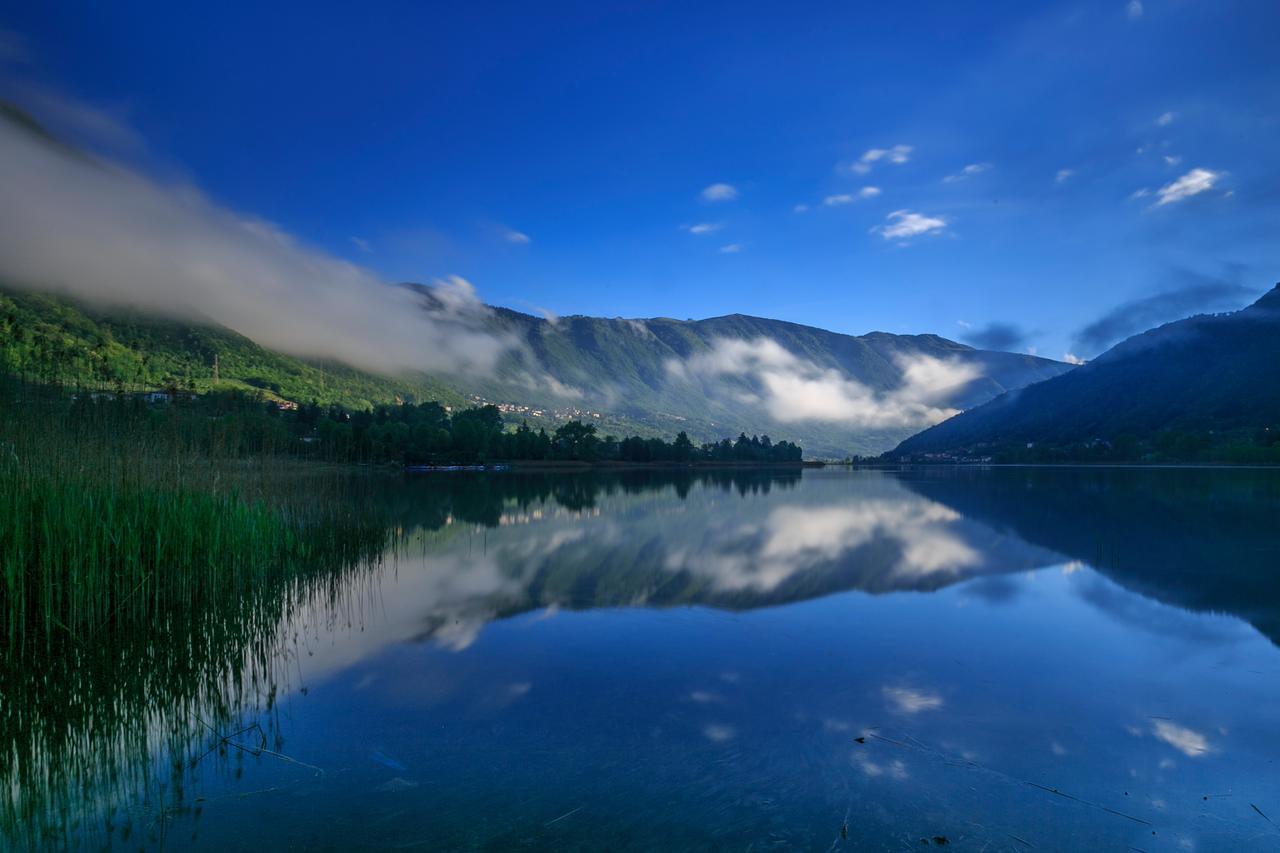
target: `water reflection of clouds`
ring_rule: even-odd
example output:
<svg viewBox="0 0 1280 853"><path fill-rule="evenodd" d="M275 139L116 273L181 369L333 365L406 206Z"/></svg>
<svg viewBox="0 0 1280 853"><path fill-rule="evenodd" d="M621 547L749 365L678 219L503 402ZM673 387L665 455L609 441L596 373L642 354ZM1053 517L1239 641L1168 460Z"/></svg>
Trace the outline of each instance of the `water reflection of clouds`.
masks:
<svg viewBox="0 0 1280 853"><path fill-rule="evenodd" d="M1206 736L1188 727L1180 725L1168 720L1153 720L1151 731L1155 737L1176 749L1189 757L1202 757L1213 750Z"/></svg>
<svg viewBox="0 0 1280 853"><path fill-rule="evenodd" d="M900 686L884 686L881 691L889 708L900 713L912 715L925 711L941 709L944 704L943 698L935 692Z"/></svg>
<svg viewBox="0 0 1280 853"><path fill-rule="evenodd" d="M664 564L669 571L685 571L708 578L718 591L772 591L804 571L831 566L859 549L880 544L893 553L868 560L868 569L905 582L940 573L953 574L982 562L980 554L950 528L962 517L940 504L917 498L862 498L834 506L783 505L773 508L760 522L723 525L698 541L670 549Z"/></svg>

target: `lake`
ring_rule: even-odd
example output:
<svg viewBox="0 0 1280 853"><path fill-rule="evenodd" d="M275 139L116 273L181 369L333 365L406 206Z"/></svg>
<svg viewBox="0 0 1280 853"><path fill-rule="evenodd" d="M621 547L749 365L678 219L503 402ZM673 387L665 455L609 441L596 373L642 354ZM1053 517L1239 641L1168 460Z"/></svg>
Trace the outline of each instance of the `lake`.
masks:
<svg viewBox="0 0 1280 853"><path fill-rule="evenodd" d="M389 479L379 494L400 541L383 559L247 600L212 603L208 613L77 653L76 663L4 674L5 828L11 844L130 849L559 850L1274 850L1280 838L1280 470L940 469L893 471L843 470L424 475Z"/></svg>

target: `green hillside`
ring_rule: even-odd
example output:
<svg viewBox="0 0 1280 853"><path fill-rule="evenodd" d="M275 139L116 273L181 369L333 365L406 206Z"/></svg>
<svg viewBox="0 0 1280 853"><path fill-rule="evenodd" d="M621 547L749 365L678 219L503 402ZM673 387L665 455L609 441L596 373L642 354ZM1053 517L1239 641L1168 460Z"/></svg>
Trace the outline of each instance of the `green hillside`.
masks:
<svg viewBox="0 0 1280 853"><path fill-rule="evenodd" d="M426 376L392 378L365 373L345 366L300 359L273 352L226 328L160 319L127 311L106 311L59 297L8 290L0 292L0 371L39 380L104 388L152 389L172 386L201 392L218 389L259 389L269 397L299 402L337 403L352 409L366 409L379 402L436 400L453 406L463 402L462 396L443 383Z"/></svg>

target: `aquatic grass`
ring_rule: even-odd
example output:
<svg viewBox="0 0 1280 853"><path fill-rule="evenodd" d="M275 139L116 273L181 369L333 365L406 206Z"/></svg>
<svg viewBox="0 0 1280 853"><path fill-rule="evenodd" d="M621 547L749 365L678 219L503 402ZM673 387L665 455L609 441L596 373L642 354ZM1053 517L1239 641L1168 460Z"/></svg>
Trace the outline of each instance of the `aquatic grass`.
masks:
<svg viewBox="0 0 1280 853"><path fill-rule="evenodd" d="M339 474L268 457L245 460L221 455L216 447L191 439L181 417L120 405L85 407L43 391L6 401L0 416L0 556L5 594L0 613L8 652L22 656L60 631L83 643L110 626L138 622L175 609L207 607L244 593L249 586L281 583L301 572L380 553L389 535L386 526L359 503L345 498Z"/></svg>
<svg viewBox="0 0 1280 853"><path fill-rule="evenodd" d="M115 804L137 800L139 791L181 804L185 764L211 724L227 731L245 708L272 707L279 679L269 669L284 653L279 627L302 601L340 603L354 576L377 568L385 553L393 553L396 531L367 498L370 474L300 463L265 453L246 457L234 451L244 444L206 417L175 407L157 410L131 398L104 400L0 380L0 638L0 839L35 849L82 831L91 815L112 815Z"/></svg>

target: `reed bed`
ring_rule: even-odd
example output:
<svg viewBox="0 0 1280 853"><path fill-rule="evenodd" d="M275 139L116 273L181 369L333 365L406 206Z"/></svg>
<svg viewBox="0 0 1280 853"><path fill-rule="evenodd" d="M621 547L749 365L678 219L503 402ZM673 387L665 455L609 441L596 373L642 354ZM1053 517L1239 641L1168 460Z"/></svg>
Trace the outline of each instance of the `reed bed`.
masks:
<svg viewBox="0 0 1280 853"><path fill-rule="evenodd" d="M263 448L248 455L233 418L217 422L202 411L149 406L134 398L93 399L88 396L0 380L0 638L0 847L69 846L91 815L110 816L118 804L160 792L164 801L180 804L184 761L205 740L208 725L227 731L244 708L271 707L278 680L263 667L280 656L278 628L300 600L340 600L356 575L373 570L395 549L396 532L368 498L379 484L368 474L301 463Z"/></svg>
<svg viewBox="0 0 1280 853"><path fill-rule="evenodd" d="M0 559L5 593L0 626L10 654L25 655L63 633L80 642L91 642L100 632L165 614L225 604L255 587L273 586L303 573L381 553L388 537L387 525L348 493L359 478L273 456L238 457L225 453L218 434L181 411L155 411L132 400L88 401L25 385L0 388L0 421Z"/></svg>

